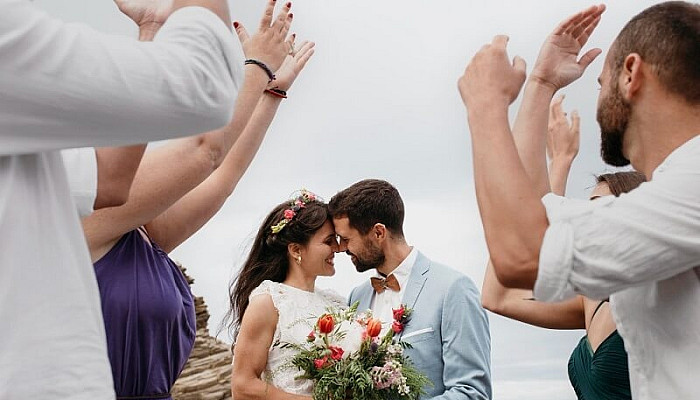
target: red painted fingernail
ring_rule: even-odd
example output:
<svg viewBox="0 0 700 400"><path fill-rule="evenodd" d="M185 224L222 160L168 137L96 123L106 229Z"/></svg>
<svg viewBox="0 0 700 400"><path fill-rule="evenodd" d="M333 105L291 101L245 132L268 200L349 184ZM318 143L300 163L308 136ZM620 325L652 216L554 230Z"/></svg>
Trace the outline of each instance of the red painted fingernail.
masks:
<svg viewBox="0 0 700 400"><path fill-rule="evenodd" d="M295 32L294 34L293 32L292 37L295 38L296 36Z"/></svg>
<svg viewBox="0 0 700 400"><path fill-rule="evenodd" d="M293 19L293 15L291 12L289 15L290 20L292 17Z"/></svg>
<svg viewBox="0 0 700 400"><path fill-rule="evenodd" d="M293 3L289 2L286 4L287 8L291 8L292 4Z"/></svg>
<svg viewBox="0 0 700 400"><path fill-rule="evenodd" d="M239 23L236 21L234 21L233 24L234 28L238 28L239 27Z"/></svg>

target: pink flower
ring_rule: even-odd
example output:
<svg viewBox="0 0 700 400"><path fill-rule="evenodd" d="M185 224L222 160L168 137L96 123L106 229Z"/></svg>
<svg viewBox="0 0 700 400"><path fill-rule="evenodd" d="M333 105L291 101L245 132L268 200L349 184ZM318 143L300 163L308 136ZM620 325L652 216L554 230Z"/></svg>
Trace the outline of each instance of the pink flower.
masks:
<svg viewBox="0 0 700 400"><path fill-rule="evenodd" d="M309 342L313 342L315 339L315 334L313 330L307 335L307 341Z"/></svg>
<svg viewBox="0 0 700 400"><path fill-rule="evenodd" d="M341 359L345 351L341 348L336 346L329 346L329 350L331 351L331 357L332 359L337 361Z"/></svg>
<svg viewBox="0 0 700 400"><path fill-rule="evenodd" d="M393 315L394 320L397 321L402 321L400 320L404 317L405 309L402 305L399 309L392 309Z"/></svg>
<svg viewBox="0 0 700 400"><path fill-rule="evenodd" d="M400 322L396 321L394 321L392 325L392 329L394 333L398 333L397 334L403 331L404 327Z"/></svg>
<svg viewBox="0 0 700 400"><path fill-rule="evenodd" d="M297 199L295 203L296 206L300 208L305 208L305 204L301 199Z"/></svg>
<svg viewBox="0 0 700 400"><path fill-rule="evenodd" d="M288 209L284 211L284 218L288 220L290 220L297 214L293 211L294 210Z"/></svg>
<svg viewBox="0 0 700 400"><path fill-rule="evenodd" d="M329 357L325 356L321 359L315 359L314 361L314 365L316 368L317 369L321 369L325 367Z"/></svg>

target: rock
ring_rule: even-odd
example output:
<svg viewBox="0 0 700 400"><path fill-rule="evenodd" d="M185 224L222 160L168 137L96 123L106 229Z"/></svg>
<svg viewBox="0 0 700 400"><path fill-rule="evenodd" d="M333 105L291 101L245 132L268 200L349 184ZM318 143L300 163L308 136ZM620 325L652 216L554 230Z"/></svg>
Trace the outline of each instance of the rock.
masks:
<svg viewBox="0 0 700 400"><path fill-rule="evenodd" d="M207 328L209 314L203 297L195 297L195 307L197 326L197 332L194 347L189 359L171 392L174 400L232 400L230 386L232 356L229 345L211 336ZM193 284L194 280L185 273L185 268L180 266L189 284Z"/></svg>

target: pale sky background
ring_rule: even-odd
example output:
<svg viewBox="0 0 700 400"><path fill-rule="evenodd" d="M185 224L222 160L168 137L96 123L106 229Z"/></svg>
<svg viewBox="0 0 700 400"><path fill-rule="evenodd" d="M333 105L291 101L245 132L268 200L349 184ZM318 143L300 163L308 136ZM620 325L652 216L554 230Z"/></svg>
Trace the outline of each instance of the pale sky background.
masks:
<svg viewBox="0 0 700 400"><path fill-rule="evenodd" d="M475 197L468 126L456 83L470 57L496 34L509 34L509 56L521 55L531 68L543 40L561 19L593 3L579 0L508 1L504 0L385 1L293 0L293 29L299 40L310 39L316 42L316 54L295 84L279 112L256 159L222 210L198 233L172 253L173 258L183 263L196 281L192 292L205 297L211 313L210 328L214 333L228 306L228 283L241 264L258 227L267 211L303 186L328 199L338 191L359 180L372 177L386 179L399 189L406 205L405 233L408 241L432 259L447 264L469 276L481 287L487 255ZM494 399L543 400L576 399L567 377L567 359L584 331L561 332L532 327L488 313L491 321ZM568 195L586 199L594 181L593 175L609 171L599 158L599 130L594 116L598 90L596 79L603 65L600 56L579 81L564 89L566 110L578 109L582 119L581 150L570 175ZM104 32L133 36L137 30L110 0L36 0L38 5L66 21L85 22ZM605 52L625 22L638 12L658 1L630 1L612 0L587 48L601 47ZM346 254L336 255L336 276L319 279L318 286L333 288L344 295L371 275L356 273ZM261 0L230 1L233 18L255 31L265 2ZM518 102L510 109L513 116Z"/></svg>

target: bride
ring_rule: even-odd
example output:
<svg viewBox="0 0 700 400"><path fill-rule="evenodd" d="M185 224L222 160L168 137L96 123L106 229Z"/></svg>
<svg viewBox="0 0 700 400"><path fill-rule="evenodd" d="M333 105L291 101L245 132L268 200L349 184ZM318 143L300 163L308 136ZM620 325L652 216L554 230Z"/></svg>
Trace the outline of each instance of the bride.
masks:
<svg viewBox="0 0 700 400"><path fill-rule="evenodd" d="M259 399L310 399L313 392L313 382L296 378L301 371L287 363L295 354L295 350L281 347L283 343L304 343L316 320L310 317L322 315L328 306L345 307L345 299L334 292L317 289L314 284L317 276L334 276L334 255L338 248L334 228L325 203L319 201L311 192L303 191L294 200L280 204L268 215L258 232L249 255L237 279L230 285L230 312L233 317L232 325L235 331L234 358L231 385L234 400Z"/></svg>

